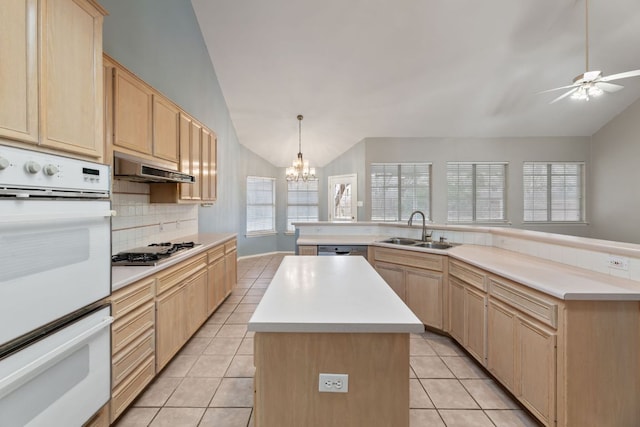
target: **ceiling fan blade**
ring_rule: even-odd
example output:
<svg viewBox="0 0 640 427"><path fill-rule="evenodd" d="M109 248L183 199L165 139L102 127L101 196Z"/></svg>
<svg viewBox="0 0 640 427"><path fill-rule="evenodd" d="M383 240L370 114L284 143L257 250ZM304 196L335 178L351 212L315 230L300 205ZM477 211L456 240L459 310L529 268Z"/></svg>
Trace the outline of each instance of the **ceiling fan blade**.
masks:
<svg viewBox="0 0 640 427"><path fill-rule="evenodd" d="M576 88L580 85L574 84L570 85L555 88L538 92L538 94L546 93L563 89L574 88Z"/></svg>
<svg viewBox="0 0 640 427"><path fill-rule="evenodd" d="M550 104L552 104L572 94L580 88L578 87L574 87L574 88L570 90L558 97L551 101Z"/></svg>
<svg viewBox="0 0 640 427"><path fill-rule="evenodd" d="M595 83L595 86L601 89L606 92L616 92L624 88L624 86L616 84L604 82L603 81L599 81Z"/></svg>
<svg viewBox="0 0 640 427"><path fill-rule="evenodd" d="M626 78L640 76L640 70L632 70L634 71L630 71L611 75L602 77L599 81L605 82Z"/></svg>

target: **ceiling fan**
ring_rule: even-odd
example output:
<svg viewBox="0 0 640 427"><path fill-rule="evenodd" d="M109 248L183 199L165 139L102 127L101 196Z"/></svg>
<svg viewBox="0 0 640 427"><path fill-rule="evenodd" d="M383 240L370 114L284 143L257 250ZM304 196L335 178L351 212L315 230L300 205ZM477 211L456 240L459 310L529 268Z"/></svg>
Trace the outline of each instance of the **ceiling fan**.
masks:
<svg viewBox="0 0 640 427"><path fill-rule="evenodd" d="M550 105L569 96L573 99L589 101L590 97L596 97L601 95L605 92L616 92L624 88L622 85L610 83L612 81L627 78L640 76L640 69L636 70L619 73L607 76L603 76L602 71L589 71L589 1L585 0L585 27L586 41L585 45L586 69L585 73L576 76L573 80L573 84L543 91L538 93L545 93L565 89L569 90L551 101Z"/></svg>

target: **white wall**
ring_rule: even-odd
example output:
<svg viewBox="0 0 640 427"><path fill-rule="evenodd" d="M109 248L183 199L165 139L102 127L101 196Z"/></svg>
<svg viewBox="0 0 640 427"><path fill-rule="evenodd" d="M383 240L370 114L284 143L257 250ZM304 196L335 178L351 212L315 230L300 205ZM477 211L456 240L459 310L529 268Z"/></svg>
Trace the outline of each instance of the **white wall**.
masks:
<svg viewBox="0 0 640 427"><path fill-rule="evenodd" d="M602 239L636 243L640 243L640 100L638 100L593 135L591 144L592 164L590 179L590 192L592 196L590 202L592 237Z"/></svg>

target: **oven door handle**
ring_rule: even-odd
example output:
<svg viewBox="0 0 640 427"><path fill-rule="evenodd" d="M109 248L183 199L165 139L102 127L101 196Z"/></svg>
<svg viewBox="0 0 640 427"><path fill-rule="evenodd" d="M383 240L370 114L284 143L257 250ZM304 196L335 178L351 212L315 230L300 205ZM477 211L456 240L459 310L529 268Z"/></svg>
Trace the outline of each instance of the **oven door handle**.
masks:
<svg viewBox="0 0 640 427"><path fill-rule="evenodd" d="M111 324L114 319L112 316L106 316L97 324L79 334L70 340L46 353L17 370L4 378L0 379L0 399L17 389L62 359L68 354L74 351L82 346L100 331Z"/></svg>
<svg viewBox="0 0 640 427"><path fill-rule="evenodd" d="M68 220L92 218L106 218L116 216L117 212L114 210L108 210L108 211L89 213L74 213L70 212L66 213L43 214L25 215L16 215L0 216L0 223L11 223L38 222L54 220Z"/></svg>

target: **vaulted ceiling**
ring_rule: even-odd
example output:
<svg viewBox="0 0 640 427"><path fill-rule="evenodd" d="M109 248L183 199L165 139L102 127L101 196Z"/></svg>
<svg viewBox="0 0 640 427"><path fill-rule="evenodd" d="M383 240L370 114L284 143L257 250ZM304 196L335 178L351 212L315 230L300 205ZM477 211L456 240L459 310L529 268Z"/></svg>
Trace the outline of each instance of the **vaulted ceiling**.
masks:
<svg viewBox="0 0 640 427"><path fill-rule="evenodd" d="M538 95L538 91L571 84L574 77L585 71L585 0L322 0L191 0L241 144L277 166L288 166L298 150L298 114L302 114L302 152L316 166L323 166L366 137L477 137L590 136L640 97L640 77L618 81L625 89L587 102L568 99L549 104L562 91ZM640 0L589 0L589 69L602 70L607 75L640 68Z"/></svg>

